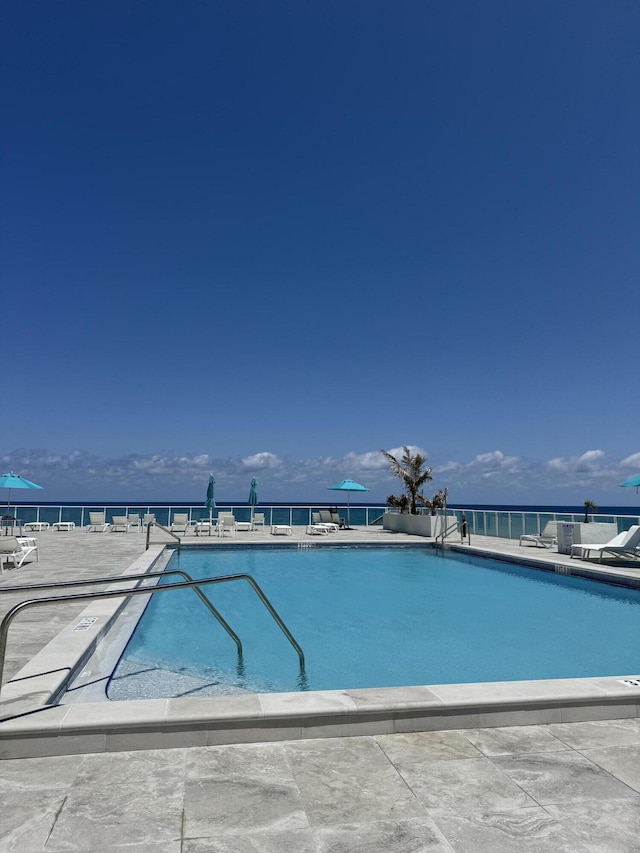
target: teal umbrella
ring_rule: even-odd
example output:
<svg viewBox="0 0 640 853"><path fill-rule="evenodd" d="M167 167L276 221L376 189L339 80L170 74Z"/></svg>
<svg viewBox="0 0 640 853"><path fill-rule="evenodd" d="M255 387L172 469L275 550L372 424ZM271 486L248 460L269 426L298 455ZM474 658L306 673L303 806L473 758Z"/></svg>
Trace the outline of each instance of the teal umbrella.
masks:
<svg viewBox="0 0 640 853"><path fill-rule="evenodd" d="M368 488L350 479L345 479L340 483L328 488L331 490L342 490L347 491L347 529L350 529L350 491L369 491Z"/></svg>
<svg viewBox="0 0 640 853"><path fill-rule="evenodd" d="M248 503L252 508L251 511L251 517L253 521L254 508L258 503L258 498L256 488L257 483L255 479L252 479Z"/></svg>
<svg viewBox="0 0 640 853"><path fill-rule="evenodd" d="M216 505L214 497L214 488L215 480L213 474L210 474L207 490L206 497L206 501L205 505L210 511L210 522L212 519L212 510Z"/></svg>
<svg viewBox="0 0 640 853"><path fill-rule="evenodd" d="M636 475L619 484L620 486L625 487L635 487L637 493L640 486L640 475Z"/></svg>
<svg viewBox="0 0 640 853"><path fill-rule="evenodd" d="M10 503L10 495L12 489L42 489L42 487L10 471L9 473L0 475L0 488L7 488L9 491L7 504L7 508Z"/></svg>

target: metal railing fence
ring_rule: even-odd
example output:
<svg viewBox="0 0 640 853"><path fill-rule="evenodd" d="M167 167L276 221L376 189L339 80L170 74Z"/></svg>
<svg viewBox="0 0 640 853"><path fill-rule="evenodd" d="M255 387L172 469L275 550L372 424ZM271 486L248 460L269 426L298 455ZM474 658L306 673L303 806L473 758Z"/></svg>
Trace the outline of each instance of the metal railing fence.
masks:
<svg viewBox="0 0 640 853"><path fill-rule="evenodd" d="M209 519L209 511L204 505L165 505L132 503L128 505L95 504L77 505L21 505L11 508L11 512L25 523L36 522L74 522L78 528L89 524L89 512L103 512L108 523L115 517L136 513L142 515L152 514L159 525L169 527L175 513L187 514L191 522ZM471 506L467 508L453 508L449 506L447 510L448 514L455 514L459 521L465 516L469 532L476 535L493 536L502 538L517 539L521 534L541 533L547 521L584 522L584 512L576 513L534 512L478 509ZM327 504L288 506L260 505L256 507L229 504L216 507L212 513L215 518L220 511L232 511L237 521L249 521L253 511L265 514L265 526L281 524L305 527L312 523L312 513L328 508ZM355 527L368 526L381 526L384 514L392 510L383 505L362 507L350 506L351 525ZM640 524L639 514L617 515L590 513L590 520L596 522L616 523L619 533L635 524ZM346 516L346 507L338 506L339 516Z"/></svg>
<svg viewBox="0 0 640 853"><path fill-rule="evenodd" d="M46 522L50 524L61 522L73 522L78 528L89 525L89 512L105 513L105 522L112 523L114 516L127 516L131 514L154 515L156 523L169 528L175 514L187 514L190 523L210 518L210 510L202 505L160 505L132 503L127 505L99 504L71 505L12 505L7 514L15 515L25 523ZM284 524L295 526L308 526L312 520L312 513L327 509L328 504L289 506L278 506L260 505L253 507L245 505L220 504L213 511L214 519L219 512L232 512L238 522L249 522L253 512L263 513L265 517L265 526ZM381 525L385 507L381 506L351 507L350 512L351 523L358 526ZM339 516L346 516L346 507L338 506Z"/></svg>
<svg viewBox="0 0 640 853"><path fill-rule="evenodd" d="M481 510L470 507L463 509L459 508L453 509L449 507L447 513L455 515L460 523L464 514L468 530L472 534L510 539L519 539L520 535L541 533L548 521L579 523L584 521L584 512L574 513ZM590 522L615 523L619 533L629 529L633 525L640 524L640 516L634 515L590 514L589 518Z"/></svg>

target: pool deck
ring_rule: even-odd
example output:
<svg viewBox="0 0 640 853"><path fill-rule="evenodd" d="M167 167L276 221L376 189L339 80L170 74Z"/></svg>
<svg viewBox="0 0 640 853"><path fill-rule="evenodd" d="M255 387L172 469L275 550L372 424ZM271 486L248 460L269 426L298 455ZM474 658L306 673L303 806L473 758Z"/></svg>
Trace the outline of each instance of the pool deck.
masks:
<svg viewBox="0 0 640 853"><path fill-rule="evenodd" d="M640 851L637 828L640 823L640 687L614 678L440 686L246 697L191 698L46 707L43 703L75 643L89 643L93 625L76 633L87 603L40 607L20 615L10 629L0 715L0 786L3 803L0 850L158 853L246 853L305 853L455 851ZM145 569L163 548L159 543L145 553L143 535L74 533L37 533L41 559L0 576L0 591L12 585L124 574L127 568ZM554 567L605 573L640 583L640 566L587 563L544 550L490 537L473 537L472 549L501 558L527 558ZM424 538L364 528L313 538L295 527L292 537L272 537L269 532L239 533L235 539L187 537L194 544L228 545L230 541L282 544L425 542ZM0 600L1 615L25 595L8 592ZM108 621L107 610L93 609Z"/></svg>

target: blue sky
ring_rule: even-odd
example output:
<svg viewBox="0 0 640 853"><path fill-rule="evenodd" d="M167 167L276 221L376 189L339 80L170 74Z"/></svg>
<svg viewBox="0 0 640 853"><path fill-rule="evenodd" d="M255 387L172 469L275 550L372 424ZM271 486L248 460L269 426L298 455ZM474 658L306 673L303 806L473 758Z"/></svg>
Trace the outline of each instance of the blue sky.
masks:
<svg viewBox="0 0 640 853"><path fill-rule="evenodd" d="M638 504L635 493L616 484L640 469L638 372L639 158L640 10L633 0L576 0L411 2L253 2L25 2L6 7L0 35L3 58L1 231L4 329L13 317L14 333L4 338L5 402L0 433L0 464L45 485L42 499L199 500L212 469L221 499L245 500L252 475L258 477L261 500L327 500L326 487L347 476L369 485L371 500L381 500L396 487L377 451L407 444L424 449L434 470L433 489L447 486L454 502Z"/></svg>

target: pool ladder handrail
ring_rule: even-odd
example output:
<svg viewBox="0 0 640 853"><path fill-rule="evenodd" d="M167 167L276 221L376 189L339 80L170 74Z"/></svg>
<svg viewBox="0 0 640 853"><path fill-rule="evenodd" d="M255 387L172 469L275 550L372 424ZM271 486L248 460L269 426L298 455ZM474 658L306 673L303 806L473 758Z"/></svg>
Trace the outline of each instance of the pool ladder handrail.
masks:
<svg viewBox="0 0 640 853"><path fill-rule="evenodd" d="M442 523L441 531L436 536L434 542L434 547L438 548L438 541L440 540L441 547L444 548L444 540L450 533L458 529L458 522L457 520L447 527L447 517L446 488L443 508Z"/></svg>
<svg viewBox="0 0 640 853"><path fill-rule="evenodd" d="M155 525L172 537L180 544L182 540L180 538L177 534L173 533L169 528L161 524L156 521L147 522L146 543L145 550L148 550L150 546L150 537L151 527Z"/></svg>
<svg viewBox="0 0 640 853"><path fill-rule="evenodd" d="M35 599L27 599L13 606L5 615L0 624L0 691L2 686L8 632L10 624L17 615L24 610L35 606L85 600L91 600L142 595L152 595L159 592L193 588L222 626L237 644L239 659L242 655L242 646L240 640L223 618L199 589L199 586L243 580L247 581L298 654L301 680L306 681L305 660L303 651L277 612L256 581L249 575L243 573L234 575L228 575L180 582L151 587L137 587L121 590L105 590L97 592L44 597ZM127 580L136 580L141 582L148 578L178 574L189 577L186 572L179 570L171 570L167 572L155 572L142 575L124 575L115 577L86 580L58 582L53 584L37 584L3 588L2 592L10 592L71 586L86 585L94 583L116 583Z"/></svg>

